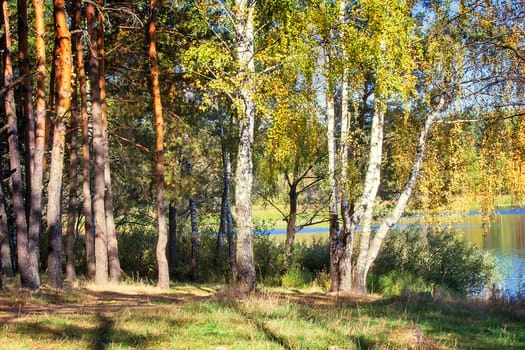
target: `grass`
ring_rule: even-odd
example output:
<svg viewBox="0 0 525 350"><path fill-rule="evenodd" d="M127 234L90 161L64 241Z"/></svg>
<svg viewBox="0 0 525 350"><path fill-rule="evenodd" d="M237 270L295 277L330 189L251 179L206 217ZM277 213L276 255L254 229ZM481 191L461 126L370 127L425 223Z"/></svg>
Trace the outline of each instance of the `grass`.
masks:
<svg viewBox="0 0 525 350"><path fill-rule="evenodd" d="M123 285L100 290L89 286L81 286L64 293L43 290L33 295L20 296L15 289L0 295L0 322L2 326L0 333L1 349L322 349L335 345L339 349L398 349L409 348L410 332L419 331L426 340L422 349L525 349L525 312L524 308L460 302L434 304L412 302L398 298L388 299L378 296L333 296L310 290L265 289L247 298L236 298L234 293L216 286L175 285L167 292L148 286Z"/></svg>

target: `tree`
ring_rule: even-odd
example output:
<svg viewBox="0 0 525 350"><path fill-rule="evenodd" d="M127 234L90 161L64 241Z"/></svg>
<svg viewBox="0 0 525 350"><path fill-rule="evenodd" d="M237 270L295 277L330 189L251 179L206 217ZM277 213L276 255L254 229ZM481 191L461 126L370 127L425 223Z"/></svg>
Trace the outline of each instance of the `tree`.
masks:
<svg viewBox="0 0 525 350"><path fill-rule="evenodd" d="M83 204L86 260L86 271L89 279L94 279L96 274L95 255L95 228L93 214L93 199L91 189L91 175L92 166L90 130L88 117L87 94L87 85L84 58L84 51L81 38L82 14L82 3L78 0L73 1L73 8L74 14L72 20L72 27L75 28L74 45L75 53L75 69L80 97L80 116L82 135L82 184Z"/></svg>
<svg viewBox="0 0 525 350"><path fill-rule="evenodd" d="M3 85L6 90L4 97L5 108L5 112L7 119L7 129L9 153L11 180L11 188L13 200L13 207L16 229L17 254L18 262L18 270L20 274L22 286L32 289L38 288L31 277L29 255L27 222L24 204L22 173L20 158L20 153L18 143L18 132L16 111L14 95L12 83L13 81L13 74L10 27L9 18L8 5L8 1L2 1L2 22L4 29L4 33L2 45L3 49Z"/></svg>
<svg viewBox="0 0 525 350"><path fill-rule="evenodd" d="M71 49L71 37L68 26L65 4L64 0L54 0L55 49L55 55L54 59L56 92L57 92L56 113L53 122L53 144L52 148L48 189L47 222L47 229L49 240L48 267L48 283L55 288L62 288L63 283L62 270L62 241L61 204L62 176L64 161L64 151L67 116L70 114L72 85L71 81L73 60Z"/></svg>
<svg viewBox="0 0 525 350"><path fill-rule="evenodd" d="M2 181L0 181L0 275L12 276L14 273L12 266L11 259L10 240L10 236L7 219L7 214L5 204L5 200ZM0 173L1 175L1 168Z"/></svg>
<svg viewBox="0 0 525 350"><path fill-rule="evenodd" d="M42 230L42 204L44 169L44 156L46 145L46 140L45 136L46 130L46 46L44 37L45 35L44 2L39 0L33 0L35 23L36 79L36 90L35 113L34 121L36 124L34 130L35 134L33 160L33 165L31 168L31 199L29 202L29 220L28 235L29 243L28 245L31 270L36 272L38 277L40 254L39 255L40 238Z"/></svg>
<svg viewBox="0 0 525 350"><path fill-rule="evenodd" d="M88 66L89 66L89 77L91 88L92 120L93 136L94 166L94 176L95 180L94 189L94 199L93 203L95 228L95 260L96 264L95 281L97 285L105 285L108 281L108 253L105 202L105 192L106 188L104 163L105 159L104 155L102 109L102 101L100 85L99 54L98 48L97 17L95 13L95 7L93 3L86 4L86 19L90 41L90 50Z"/></svg>
<svg viewBox="0 0 525 350"><path fill-rule="evenodd" d="M78 84L74 83L71 98L71 118L69 126L69 192L67 218L66 240L65 244L66 266L66 280L71 281L76 280L75 263L75 252L74 250L76 238L76 229L78 205L77 187L78 183L78 132L81 121L81 117L79 109L78 92ZM73 43L72 47L76 46L76 40L78 40L78 35L72 38ZM74 66L77 67L75 62Z"/></svg>
<svg viewBox="0 0 525 350"><path fill-rule="evenodd" d="M36 176L37 184L32 184L35 173L35 117L33 109L33 102L31 82L31 71L29 59L29 52L27 4L27 0L18 0L17 4L18 26L18 63L20 74L22 79L21 86L21 95L22 113L25 129L25 159L26 195L26 213L28 221L28 246L30 283L32 289L38 288L40 284L39 267L38 263L39 257L39 242L40 228L31 225L31 215L37 215L32 209L33 191L40 192L43 190L37 174ZM37 202L35 208L42 205L38 201L42 194L36 193L34 198ZM42 169L36 167L37 171Z"/></svg>
<svg viewBox="0 0 525 350"><path fill-rule="evenodd" d="M237 245L236 249L237 279L236 289L242 293L254 291L256 281L252 242L253 235L252 208L251 200L253 177L253 149L255 114L255 105L253 100L255 67L254 62L254 25L255 1L249 0L235 0L234 24L235 30L235 48L237 56L238 69L237 73L239 101L238 113L239 135L239 145L237 157L237 165L235 173L235 208L237 223Z"/></svg>
<svg viewBox="0 0 525 350"><path fill-rule="evenodd" d="M148 26L150 69L152 84L153 105L154 109L156 138L156 185L157 195L156 199L157 209L158 237L156 254L158 267L158 286L163 289L169 289L169 268L166 254L168 241L168 235L166 221L166 212L164 202L164 124L162 108L161 95L159 84L159 74L157 62L156 37L155 16L155 0L150 0L149 5L150 16Z"/></svg>
<svg viewBox="0 0 525 350"><path fill-rule="evenodd" d="M121 278L121 271L118 250L118 243L115 225L113 199L113 195L111 177L111 171L109 155L108 115L107 111L105 79L105 48L104 39L105 35L104 24L104 15L102 11L98 11L97 39L98 63L99 74L98 75L99 81L102 127L102 144L104 168L104 180L105 184L104 205L107 241L109 278L111 282L119 282ZM101 9L104 5L104 0L99 0L98 4Z"/></svg>

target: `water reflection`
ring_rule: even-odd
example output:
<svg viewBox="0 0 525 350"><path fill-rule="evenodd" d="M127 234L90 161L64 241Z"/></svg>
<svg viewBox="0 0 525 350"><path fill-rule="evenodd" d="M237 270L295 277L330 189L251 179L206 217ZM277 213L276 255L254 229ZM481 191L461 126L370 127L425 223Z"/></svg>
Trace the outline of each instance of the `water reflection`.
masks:
<svg viewBox="0 0 525 350"><path fill-rule="evenodd" d="M520 210L499 211L493 217L485 233L482 226L482 218L478 215L471 215L464 218L463 224L456 228L462 233L463 237L474 244L481 249L492 252L498 260L498 265L504 278L503 287L511 293L515 293L518 288L525 285L525 211L522 207Z"/></svg>

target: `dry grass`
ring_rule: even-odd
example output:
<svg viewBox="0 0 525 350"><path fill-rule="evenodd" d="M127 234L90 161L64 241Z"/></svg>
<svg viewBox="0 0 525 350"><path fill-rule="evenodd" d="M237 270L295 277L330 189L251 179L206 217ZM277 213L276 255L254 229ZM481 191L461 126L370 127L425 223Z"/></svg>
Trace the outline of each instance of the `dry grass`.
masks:
<svg viewBox="0 0 525 350"><path fill-rule="evenodd" d="M365 296L349 294L324 294L319 291L265 289L251 295L239 297L232 289L209 286L176 285L167 292L146 284L122 285L109 285L102 289L82 283L71 286L70 291L62 292L43 289L35 294L15 289L0 294L0 321L3 325L0 335L1 349L324 349L452 349L456 348L497 349L525 349L525 318L517 312L488 307L480 308L475 305L442 303L416 303L399 299L386 299L379 295Z"/></svg>

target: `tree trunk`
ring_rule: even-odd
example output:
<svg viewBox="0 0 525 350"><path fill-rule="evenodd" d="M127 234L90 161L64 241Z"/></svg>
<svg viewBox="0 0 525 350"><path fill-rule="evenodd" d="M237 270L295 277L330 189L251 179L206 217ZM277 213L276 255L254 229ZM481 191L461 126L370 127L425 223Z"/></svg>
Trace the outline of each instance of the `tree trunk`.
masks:
<svg viewBox="0 0 525 350"><path fill-rule="evenodd" d="M348 183L348 155L349 149L348 145L349 139L349 133L350 117L347 109L348 97L347 80L344 78L342 92L342 110L341 133L340 150L341 154L340 158L341 176L340 174L341 184L341 214L343 224L341 234L341 247L348 247L345 249L341 249L339 260L339 276L340 282L339 289L346 290L351 289L351 285L347 284L352 281L351 272L352 272L351 265L344 262L351 262L353 250L355 234L351 229L351 212L352 208L350 205L347 192L351 190Z"/></svg>
<svg viewBox="0 0 525 350"><path fill-rule="evenodd" d="M72 92L71 105L71 118L69 134L69 199L67 225L66 242L65 248L66 258L66 279L69 281L76 279L75 266L75 256L74 249L76 238L76 234L75 230L76 226L78 206L77 186L78 184L78 156L77 152L78 144L78 129L80 118L78 107L78 87L76 83ZM77 41L76 37L73 41Z"/></svg>
<svg viewBox="0 0 525 350"><path fill-rule="evenodd" d="M2 181L0 181L0 265L0 276L13 276L14 274L11 258L10 236L7 218L6 206L5 205L5 200ZM2 177L1 175L2 173L0 168L0 180Z"/></svg>
<svg viewBox="0 0 525 350"><path fill-rule="evenodd" d="M383 142L383 136L385 108L382 101L376 97L374 114L371 129L369 159L367 172L365 178L363 193L360 201L360 205L352 217L351 221L350 234L354 234L358 224L364 215L363 229L361 230L359 254L357 260L354 279L353 282L344 281L344 287L348 286L355 291L361 293L366 293L366 281L361 280L362 271L360 269L364 263L363 259L366 259L371 232L371 223L374 205L379 187L381 170ZM346 257L350 248L347 244L344 248ZM350 261L346 258L343 263L352 265ZM351 276L346 277L351 278Z"/></svg>
<svg viewBox="0 0 525 350"><path fill-rule="evenodd" d="M3 48L3 82L6 92L4 97L5 107L5 112L7 119L7 128L11 179L11 183L13 200L13 207L16 229L16 234L18 265L22 286L33 289L39 288L35 285L32 282L29 262L28 239L28 233L24 201L22 176L18 143L18 134L16 110L13 89L10 85L13 80L12 53L11 52L11 39L9 27L9 21L8 4L6 0L2 0L2 20L4 25Z"/></svg>
<svg viewBox="0 0 525 350"><path fill-rule="evenodd" d="M327 134L328 164L328 173L330 184L329 219L329 238L330 260L330 267L331 291L339 291L339 269L340 243L338 215L338 202L337 165L336 125L334 99L331 84L327 77L325 96L326 100ZM330 53L325 48L325 62L328 70L330 60Z"/></svg>
<svg viewBox="0 0 525 350"><path fill-rule="evenodd" d="M397 201L395 206L390 215L383 219L382 222L366 250L366 254L363 254L362 262L356 266L356 276L353 278L356 285L364 285L365 289L360 290L366 292L366 279L368 271L377 257L384 239L392 226L395 225L403 213L414 188L422 166L429 132L438 115L444 107L444 99L441 98L439 104L431 114L427 118L423 128L420 133L416 150L409 177L406 184Z"/></svg>
<svg viewBox="0 0 525 350"><path fill-rule="evenodd" d="M108 125L105 83L105 73L104 28L104 21L102 12L100 11L98 16L97 37L97 45L99 65L99 82L102 124L102 139L104 163L104 175L105 189L104 202L106 221L106 229L108 254L109 272L109 277L112 282L119 282L121 278L121 273L120 262L118 254L118 244L114 218L113 198L112 191L111 176L109 156L109 148ZM98 4L102 8L104 5L104 0L99 0Z"/></svg>
<svg viewBox="0 0 525 350"><path fill-rule="evenodd" d="M175 277L175 273L178 262L177 245L178 247L177 236L177 211L176 207L172 202L169 205L169 268L170 276L173 280Z"/></svg>
<svg viewBox="0 0 525 350"><path fill-rule="evenodd" d="M235 270L235 253L234 244L231 231L233 230L232 225L231 202L231 176L232 172L231 167L230 155L227 149L226 140L224 133L224 128L221 124L221 148L223 168L223 191L221 201L221 214L218 237L217 236L215 259L216 259L215 264L220 269L221 259L221 254L224 243L224 237L226 237L228 242L228 259L234 279L236 279Z"/></svg>
<svg viewBox="0 0 525 350"><path fill-rule="evenodd" d="M199 276L198 277L199 264L199 236L197 218L197 208L195 199L192 197L190 197L189 202L189 206L191 221L191 229L192 233L191 246L191 266L192 280L197 283Z"/></svg>
<svg viewBox="0 0 525 350"><path fill-rule="evenodd" d="M166 215L164 201L164 128L163 113L160 88L159 83L159 71L157 61L156 38L155 15L155 0L150 0L149 4L150 16L148 27L150 70L152 84L152 91L155 120L156 144L156 182L157 196L156 200L157 208L158 238L157 242L156 253L158 268L158 286L163 289L169 289L169 267L166 255L166 250L168 242L168 235L166 223Z"/></svg>
<svg viewBox="0 0 525 350"><path fill-rule="evenodd" d="M57 97L56 114L54 122L53 141L48 189L47 226L49 241L48 270L48 283L52 287L61 289L63 284L62 271L62 242L61 207L62 173L63 173L66 124L66 115L70 113L71 99L72 58L71 47L71 40L65 8L65 0L54 0L55 45L59 47L55 51L56 56L54 58Z"/></svg>
<svg viewBox="0 0 525 350"><path fill-rule="evenodd" d="M350 231L350 223L351 209L347 192L351 190L348 183L348 166L350 133L350 114L348 110L349 103L348 80L348 69L343 69L343 74L341 84L341 98L340 102L341 118L340 159L341 210L342 224L342 228L340 236L341 243L341 247L349 247L346 249L340 249L338 262L351 261L352 257L355 232ZM351 275L352 271L351 266L341 262L338 267L339 269L339 289L348 290L352 287L347 283L351 281ZM343 25L346 21L346 1L339 0L339 23ZM346 50L344 46L344 31L340 31L339 34L343 47L342 51L343 61L346 61Z"/></svg>
<svg viewBox="0 0 525 350"><path fill-rule="evenodd" d="M28 217L31 205L32 176L34 168L35 136L35 121L32 102L32 92L30 76L31 70L29 62L29 57L27 4L27 0L17 0L18 29L18 60L19 70L22 80L20 85L21 89L21 107L25 130L25 157L26 197L26 214ZM33 275L38 274L38 270L29 272ZM29 269L32 270L31 264Z"/></svg>
<svg viewBox="0 0 525 350"><path fill-rule="evenodd" d="M298 195L297 190L297 183L288 181L289 189L289 213L287 221L287 225L285 242L284 253L284 267L287 271L291 266L292 254L296 231L297 207L297 199Z"/></svg>
<svg viewBox="0 0 525 350"><path fill-rule="evenodd" d="M252 243L253 237L252 208L251 200L253 177L253 145L254 137L255 105L253 99L253 76L255 72L254 59L254 23L255 1L251 0L235 0L235 15L236 51L239 68L237 74L239 82L238 92L240 99L240 105L238 113L239 123L239 143L235 176L235 195L237 222L237 247L236 251L237 279L236 289L242 293L254 292L256 280Z"/></svg>
<svg viewBox="0 0 525 350"><path fill-rule="evenodd" d="M93 203L95 227L95 283L100 286L107 284L108 280L108 251L106 222L105 205L104 201L105 195L105 181L104 154L103 135L102 106L99 81L99 60L97 46L97 21L94 4L90 2L86 4L86 16L88 31L90 38L89 74L91 89L92 121L93 133L94 169L95 184L94 185L94 203Z"/></svg>
<svg viewBox="0 0 525 350"><path fill-rule="evenodd" d="M40 283L39 272L40 248L40 239L42 228L42 207L44 164L46 141L45 137L46 123L46 48L44 37L45 35L45 28L44 13L45 9L43 0L33 0L35 23L35 29L36 33L35 38L36 60L37 65L36 70L36 83L37 81L36 95L35 122L36 120L35 135L35 145L32 171L31 178L31 197L29 215L28 241L29 253L29 261L31 271L36 271L38 286Z"/></svg>
<svg viewBox="0 0 525 350"><path fill-rule="evenodd" d="M95 256L95 228L93 216L93 198L91 190L91 173L92 165L90 132L87 105L87 84L84 63L84 53L81 39L82 17L82 4L81 0L74 0L73 5L74 9L73 24L73 28L78 31L75 35L75 43L76 59L75 63L80 95L80 118L82 126L82 182L83 204L85 236L86 267L87 277L91 280L95 278L96 273Z"/></svg>

